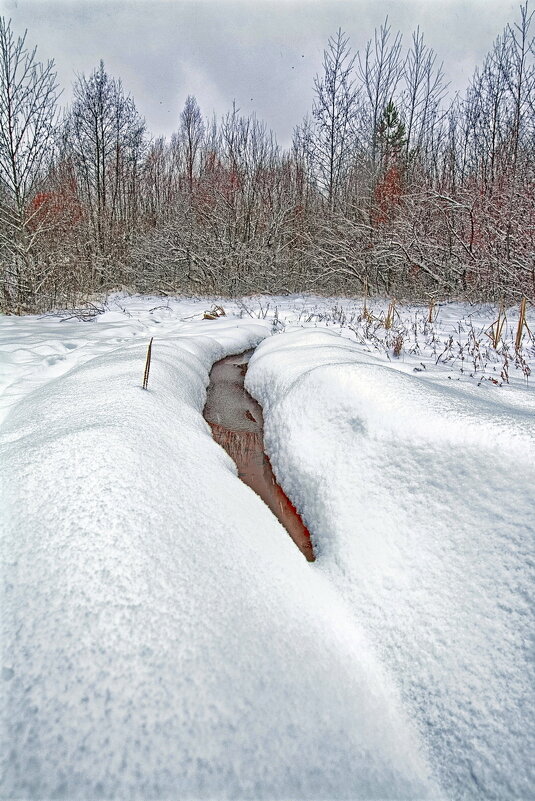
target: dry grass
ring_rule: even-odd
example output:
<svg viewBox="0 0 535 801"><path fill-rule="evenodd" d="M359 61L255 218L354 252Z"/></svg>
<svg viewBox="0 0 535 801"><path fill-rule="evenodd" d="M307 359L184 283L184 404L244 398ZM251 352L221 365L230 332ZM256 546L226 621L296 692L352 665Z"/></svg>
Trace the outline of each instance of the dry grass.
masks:
<svg viewBox="0 0 535 801"><path fill-rule="evenodd" d="M215 305L209 310L204 312L203 319L213 320L217 319L222 316L226 316L225 310L221 306Z"/></svg>
<svg viewBox="0 0 535 801"><path fill-rule="evenodd" d="M527 303L522 306L519 323L521 335L515 326L508 326L503 303L491 325L492 310L488 306L481 317L481 322L474 324L471 313L463 317L446 331L441 323L441 304L433 300L414 311L392 299L387 309L378 307L370 298L365 297L352 304L338 303L330 308L304 304L297 309L291 324L336 325L347 332L367 352L375 352L389 359L415 358L419 360L413 368L414 372L422 372L432 365L441 365L451 371L449 378L454 379L456 374L475 381L479 387L487 382L501 387L522 376L527 385L533 372L532 362L535 357L535 338L527 323L529 308ZM285 313L276 307L269 312L274 315L274 331L281 332L286 329ZM243 312L254 318L265 316L265 306L251 310L243 303ZM520 347L515 347L515 330Z"/></svg>
<svg viewBox="0 0 535 801"><path fill-rule="evenodd" d="M396 358L400 357L404 341L403 336L400 332L394 339L393 350L393 354Z"/></svg>

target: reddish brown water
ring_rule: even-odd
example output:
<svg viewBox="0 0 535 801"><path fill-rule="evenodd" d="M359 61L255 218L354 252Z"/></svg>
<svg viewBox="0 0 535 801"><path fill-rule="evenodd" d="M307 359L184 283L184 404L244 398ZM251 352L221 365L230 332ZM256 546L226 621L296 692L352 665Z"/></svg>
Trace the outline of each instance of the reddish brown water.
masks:
<svg viewBox="0 0 535 801"><path fill-rule="evenodd" d="M224 448L237 465L239 477L260 496L286 529L295 543L309 561L315 561L309 533L297 511L275 479L269 460L263 450L263 419L261 407L244 388L244 377L252 350L237 356L232 356L215 363L211 371L204 416L211 427L214 439Z"/></svg>

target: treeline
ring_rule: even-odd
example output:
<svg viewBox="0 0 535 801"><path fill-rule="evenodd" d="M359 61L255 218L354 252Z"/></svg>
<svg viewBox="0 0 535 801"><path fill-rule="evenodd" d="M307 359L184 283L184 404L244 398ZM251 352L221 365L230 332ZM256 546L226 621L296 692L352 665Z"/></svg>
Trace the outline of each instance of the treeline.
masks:
<svg viewBox="0 0 535 801"><path fill-rule="evenodd" d="M292 148L281 151L272 132L254 116L245 118L235 106L221 119L204 120L195 97L188 97L171 140L151 139L132 98L102 64L89 76L76 79L71 107L60 118L54 62L42 64L4 18L0 18L0 272L3 310L26 311L79 303L85 296L123 286L139 291L234 294L303 291L386 294L401 297L462 297L470 299L535 299L535 41L531 32L532 16L527 3L495 43L464 94L447 101L448 86L441 66L417 29L407 50L385 21L362 52L353 53L347 35L340 31L327 43L321 70L314 80L312 111L295 129Z"/></svg>

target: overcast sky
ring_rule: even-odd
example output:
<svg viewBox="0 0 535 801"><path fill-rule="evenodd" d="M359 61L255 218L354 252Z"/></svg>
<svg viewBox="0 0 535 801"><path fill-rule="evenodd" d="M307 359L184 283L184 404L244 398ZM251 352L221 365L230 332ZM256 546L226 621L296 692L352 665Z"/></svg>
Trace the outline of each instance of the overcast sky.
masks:
<svg viewBox="0 0 535 801"><path fill-rule="evenodd" d="M78 73L89 74L102 58L109 73L122 79L125 89L133 95L152 135L168 135L177 128L179 114L187 94L195 95L205 115L226 113L234 100L245 115L255 111L275 132L281 144L288 145L294 127L311 107L314 75L321 70L322 53L329 37L340 27L349 34L353 49L362 49L388 13L393 31L401 30L406 44L417 24L444 64L445 72L455 89L462 89L498 34L507 23L517 19L520 2L505 0L121 0L0 0L0 13L11 20L17 35L28 29L28 44L37 45L40 59L54 58L63 92L62 103L70 102L70 86Z"/></svg>

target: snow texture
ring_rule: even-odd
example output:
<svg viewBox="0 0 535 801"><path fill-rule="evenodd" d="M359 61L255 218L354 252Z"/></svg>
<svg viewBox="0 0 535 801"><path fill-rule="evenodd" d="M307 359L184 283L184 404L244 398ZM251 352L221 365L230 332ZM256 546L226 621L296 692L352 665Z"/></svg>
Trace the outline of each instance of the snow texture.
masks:
<svg viewBox="0 0 535 801"><path fill-rule="evenodd" d="M381 360L333 330L317 327L291 330L260 343L250 362L245 384L264 410L266 450L279 480L309 526L318 558L315 567L344 597L401 694L405 709L416 725L434 772L447 798L521 799L533 798L535 739L533 615L535 507L535 420L533 416L533 391L520 384L506 387L479 386L463 374L459 382L451 381L450 369L438 364L432 376L418 357L401 362Z"/></svg>
<svg viewBox="0 0 535 801"><path fill-rule="evenodd" d="M270 322L232 317L215 321L183 320L199 313L199 302L167 304L155 311L155 299L131 299L89 322L44 318L0 319L0 353L4 364L0 463L2 580L2 798L416 799L442 794L429 771L424 745L411 720L412 710L446 731L431 742L445 746L444 760L458 760L461 777L469 760L480 784L493 787L506 768L512 789L526 787L526 752L516 731L526 727L527 671L521 652L527 629L526 565L518 558L526 551L525 490L532 471L516 438L508 442L504 422L469 443L457 469L465 490L456 492L451 474L456 423L436 440L407 436L394 446L393 427L366 433L389 410L356 391L369 368L356 363L303 374L306 339L301 340L299 368L284 343L298 338L274 337L259 353L250 385L268 406L269 441L277 470L283 473L294 496L304 503L321 558L310 567L262 501L237 478L234 464L212 438L202 415L210 366L217 358L253 347L270 333ZM435 402L397 377L388 393L404 393L411 408L429 420ZM390 672L397 649L405 696L413 695L408 714ZM148 336L155 335L148 392L140 388ZM484 748L477 762L466 729L474 719L480 727L473 735ZM485 474L488 490L471 484L476 465ZM420 509L421 501L434 475L437 493ZM521 410L510 425L515 437L523 422ZM373 380L385 392L387 370ZM403 541L386 510L400 523ZM318 335L331 351L331 335ZM365 470L365 485L355 480Z"/></svg>

